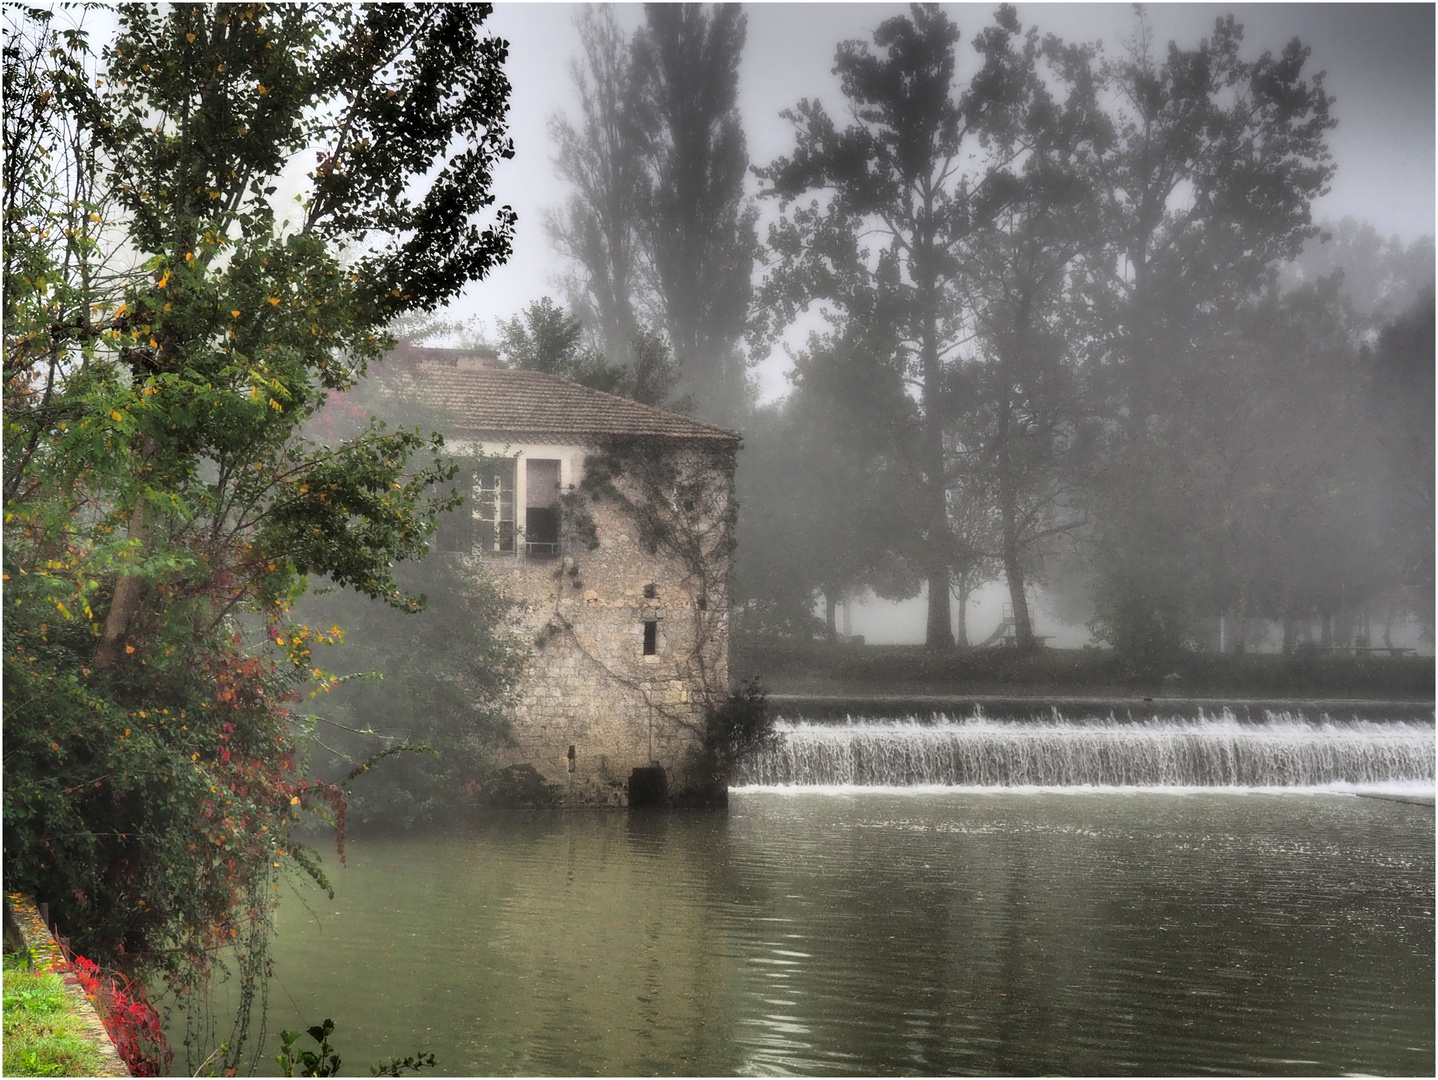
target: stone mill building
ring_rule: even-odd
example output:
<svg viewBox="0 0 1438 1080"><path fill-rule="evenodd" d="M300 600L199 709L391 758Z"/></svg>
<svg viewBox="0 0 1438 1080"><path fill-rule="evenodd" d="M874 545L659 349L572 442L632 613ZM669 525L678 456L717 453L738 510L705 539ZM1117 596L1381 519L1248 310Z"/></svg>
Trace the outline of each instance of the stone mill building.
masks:
<svg viewBox="0 0 1438 1080"><path fill-rule="evenodd" d="M702 754L707 709L728 695L729 594L734 534L734 467L740 436L732 431L538 372L499 369L491 353L411 347L398 353L403 381L444 411L447 443L461 467L461 490L470 493L465 507L451 515L436 539L446 549L473 556L476 569L504 589L533 648L512 720L515 745L501 764L533 767L562 804L621 805L653 801L699 804L715 796Z"/></svg>

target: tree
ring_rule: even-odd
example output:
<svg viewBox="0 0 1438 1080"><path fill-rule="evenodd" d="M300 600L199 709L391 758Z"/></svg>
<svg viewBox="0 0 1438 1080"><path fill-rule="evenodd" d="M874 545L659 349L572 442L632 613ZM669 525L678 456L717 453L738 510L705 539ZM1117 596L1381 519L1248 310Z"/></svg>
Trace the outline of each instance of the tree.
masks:
<svg viewBox="0 0 1438 1080"><path fill-rule="evenodd" d="M556 166L576 191L563 211L551 213L546 224L552 244L575 267L576 275L569 280L569 300L581 322L591 330L591 346L621 364L639 325L636 300L640 290L636 231L639 215L637 201L643 177L628 42L617 24L611 4L585 7L576 19L584 58L571 63L571 77L579 97L582 125L578 131L562 116L553 117L549 128L557 149Z"/></svg>
<svg viewBox="0 0 1438 1080"><path fill-rule="evenodd" d="M904 599L917 593L917 582L906 557L911 553L904 525L915 490L907 474L901 439L914 431L912 423L895 428L884 421L910 406L895 368L872 364L868 352L877 342L870 336L814 335L795 361L794 390L783 403L755 413L746 439L745 460L738 479L741 507L736 591L748 628L808 637L816 628L813 614L816 593L824 599L823 631L831 640L836 636L835 609L845 598L868 588L887 598Z"/></svg>
<svg viewBox="0 0 1438 1080"><path fill-rule="evenodd" d="M1084 412L1072 328L1079 323L1069 284L1069 268L1094 239L1097 227L1092 170L1095 159L1106 149L1112 131L1099 111L1090 65L1092 50L1048 40L1044 52L1053 65L1051 84L1069 92L1061 101L1042 84L1029 91L1026 149L1021 161L997 168L986 178L985 211L978 214L968 263L978 349L974 358L955 375L955 395L959 402L956 432L961 467L993 495L998 529L996 553L1008 585L1017 647L1027 649L1035 644L1027 596L1028 581L1039 571L1044 549L1077 525L1077 472L1073 462Z"/></svg>
<svg viewBox="0 0 1438 1080"><path fill-rule="evenodd" d="M1434 284L1434 238L1425 236L1405 245L1397 236L1383 238L1371 224L1347 216L1337 222L1324 222L1322 232L1308 239L1297 258L1281 267L1281 284L1288 290L1315 283L1340 271L1342 275L1341 300L1378 329L1416 304L1425 288Z"/></svg>
<svg viewBox="0 0 1438 1080"><path fill-rule="evenodd" d="M704 417L737 426L746 408L746 363L740 343L746 330L757 213L743 198L748 159L736 103L738 66L745 35L745 17L736 5L646 5L646 25L627 43L609 8L586 10L578 21L585 59L571 68L584 122L578 131L560 116L550 124L558 149L557 165L576 190L564 213L550 216L550 237L577 269L570 283L570 304L589 331L592 344L616 363L626 363L641 324L665 335L678 371L679 387Z"/></svg>
<svg viewBox="0 0 1438 1080"><path fill-rule="evenodd" d="M310 625L342 627L330 664L346 673L321 684L324 706L306 720L313 769L325 774L345 773L372 757L401 748L425 748L387 761L382 768L361 771L352 785L347 812L350 821L392 829L406 829L485 804L495 778L491 754L510 739L507 712L529 651L513 625L511 603L473 558L472 488L483 459L474 451L446 446L445 454L455 469L451 482L454 507L440 516L425 557L395 566L396 580L405 594L424 598L423 610L411 611L374 603L358 590L326 585L311 590L295 604L294 617ZM333 394L305 430L324 445L338 445L361 434L373 416L398 429L454 431L456 424L452 411L415 387L404 364L380 363L343 394ZM416 344L440 334L464 334L463 326L427 318L407 318L390 327L405 343Z"/></svg>
<svg viewBox="0 0 1438 1080"><path fill-rule="evenodd" d="M1433 638L1435 496L1434 491L1435 434L1432 404L1435 384L1435 295L1431 285L1408 310L1383 330L1373 360L1372 408L1387 474L1385 487L1390 537L1388 548L1396 555L1399 566L1398 580L1408 595L1408 603Z"/></svg>
<svg viewBox="0 0 1438 1080"><path fill-rule="evenodd" d="M743 197L749 162L737 106L738 70L747 22L739 5L716 5L707 12L698 4L647 4L645 28L635 37L633 61L641 155L646 167L639 190L637 226L641 238L647 284L677 362L681 390L692 395L701 414L732 427L740 424L746 405L745 360L741 344L747 322L757 212Z"/></svg>
<svg viewBox="0 0 1438 1080"><path fill-rule="evenodd" d="M493 165L507 155L505 43L483 34L484 6L343 8L236 4L123 8L98 92L86 89L84 42L49 29L47 15L7 9L6 83L45 86L4 122L7 175L5 293L5 862L11 885L45 897L76 948L181 981L204 979L218 946L238 942L244 972L262 971L276 870L319 868L289 837L300 807L344 807L337 782L302 777L287 698L313 671L318 632L291 619L289 605L313 575L407 609L393 565L423 554L435 518L451 501L430 488L451 473L438 440L375 425L331 448L304 438L300 426L390 345L384 326L403 312L431 310L507 256L514 215L505 207L484 222ZM272 198L292 157L316 153L292 222L281 217ZM229 1064L241 1054L243 1029L230 1041Z"/></svg>
<svg viewBox="0 0 1438 1080"><path fill-rule="evenodd" d="M634 331L623 354L628 362L612 363L603 354L582 344L583 326L578 318L567 313L546 296L500 326L501 349L506 360L515 367L553 374L605 392L631 398L642 403L688 412L692 404L688 399L668 400L678 378L666 343L653 332L643 327Z"/></svg>
<svg viewBox="0 0 1438 1080"><path fill-rule="evenodd" d="M1308 49L1295 39L1278 55L1266 51L1253 61L1241 59L1242 28L1228 16L1193 50L1170 44L1163 61L1155 59L1147 25L1141 20L1127 57L1103 66L1104 82L1120 104L1113 114L1114 140L1094 167L1101 201L1101 239L1081 261L1080 296L1095 318L1088 325L1090 383L1105 397L1104 482L1092 492L1101 621L1115 640L1156 653L1177 647L1186 635L1187 612L1182 559L1186 461L1178 427L1193 399L1185 397L1184 378L1198 338L1219 336L1222 325L1263 289L1273 264L1293 258L1315 232L1308 207L1333 175L1325 135L1333 125L1321 76L1305 77Z"/></svg>
<svg viewBox="0 0 1438 1080"><path fill-rule="evenodd" d="M768 237L778 264L764 296L784 323L812 302L823 301L850 320L878 313L893 320L899 343L894 357L878 361L897 364L916 395L921 436L913 465L922 497L913 529L923 549L923 573L928 585L927 644L951 646L950 572L952 544L947 512L950 475L944 439L953 415L949 381L972 325L963 298L965 263L989 169L968 173L965 158L975 148L989 166L1017 156L1021 142L1014 121L1033 88L1034 40L1024 40L1012 8L1000 7L995 22L974 40L980 64L960 97L953 97L958 30L937 6L914 5L909 16L887 19L874 33L877 56L861 41L841 43L835 68L855 123L839 131L821 104L806 100L784 115L796 128L796 151L758 172L786 214ZM824 193L825 201L802 205L796 201L809 193ZM879 236L885 246L871 253L868 236Z"/></svg>

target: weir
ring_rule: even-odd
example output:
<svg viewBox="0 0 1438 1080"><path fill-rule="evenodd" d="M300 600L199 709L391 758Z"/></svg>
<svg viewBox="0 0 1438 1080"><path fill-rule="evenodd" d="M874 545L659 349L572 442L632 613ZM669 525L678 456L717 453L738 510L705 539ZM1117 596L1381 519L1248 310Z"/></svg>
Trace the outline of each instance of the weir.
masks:
<svg viewBox="0 0 1438 1080"><path fill-rule="evenodd" d="M1240 720L1230 711L1193 718L1156 716L1145 720L1069 719L1055 712L1049 721L991 719L979 714L962 720L939 714L926 722L916 718L819 723L783 718L776 724L777 744L746 762L736 779L736 787L1136 788L1188 788L1381 790L1432 794L1435 774L1435 728L1432 720L1310 720L1301 713L1266 712L1261 720Z"/></svg>

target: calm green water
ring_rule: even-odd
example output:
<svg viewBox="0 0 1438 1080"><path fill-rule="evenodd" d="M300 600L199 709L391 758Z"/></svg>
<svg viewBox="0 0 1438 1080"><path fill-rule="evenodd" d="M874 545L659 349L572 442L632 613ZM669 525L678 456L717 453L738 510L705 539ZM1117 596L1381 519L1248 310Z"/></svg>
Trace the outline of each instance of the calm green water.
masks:
<svg viewBox="0 0 1438 1080"><path fill-rule="evenodd" d="M789 794L736 792L728 814L541 813L431 838L354 840L348 869L334 871L337 899L283 904L269 1031L335 1018L347 1072L364 1073L370 1060L423 1048L437 1053L443 1074L1192 1074L1434 1074L1434 817L1433 808L1338 795L947 793Z"/></svg>

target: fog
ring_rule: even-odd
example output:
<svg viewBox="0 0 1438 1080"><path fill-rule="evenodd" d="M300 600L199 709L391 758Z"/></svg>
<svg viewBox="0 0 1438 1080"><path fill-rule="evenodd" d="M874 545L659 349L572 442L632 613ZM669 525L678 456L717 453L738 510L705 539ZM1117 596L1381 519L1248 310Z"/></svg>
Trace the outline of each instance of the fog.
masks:
<svg viewBox="0 0 1438 1080"><path fill-rule="evenodd" d="M886 127L846 92L836 52L894 59L874 31L894 17L920 18L902 4L763 4L660 18L637 5L617 5L597 53L598 8L497 4L491 26L509 41L515 157L496 176L495 195L520 213L513 258L449 309L476 336L534 355L544 334L529 305L551 296L551 319L575 319L568 355L543 362L559 373L624 382L635 326L652 331L644 356L668 349L678 404L745 432L738 594L755 632L850 632L874 642L943 642L945 624L965 642L982 643L1007 619L1021 643L1134 645L1127 637L1239 650L1431 641L1432 424L1401 403L1431 402L1432 361L1423 362L1421 293L1431 282L1434 221L1434 11L1425 5L1155 5L1140 19L1130 5L1018 5L1019 25L1093 48L1086 67L1100 83L1085 114L1052 53L1034 61L1039 83L1075 118L1111 123L1110 139L1046 151L1119 218L1078 239L1079 205L1057 207L1041 189L934 247L961 268L936 283L936 321L927 338L913 309L879 329L854 286L813 288L814 272L838 265L802 254L819 233L802 208L831 216L843 181L823 165L832 132ZM1115 180L1143 78L1177 94L1169 63L1185 64L1229 13L1243 29L1229 68L1201 104L1243 131L1229 149L1177 149L1160 223L1143 223L1133 179ZM600 99L581 100L576 71L593 91L600 52L639 90L629 122L645 129L631 174L611 185L607 211L574 180L603 184L603 158L576 159ZM970 116L937 181L944 198L968 199L1000 173L1033 184L1039 144L1019 138L1009 159ZM881 250L894 251L900 290L917 288L911 240L872 204L834 227L855 229L863 249L848 269L877 290ZM686 188L677 175L684 80L710 95L708 175ZM958 28L949 101L957 102L980 66L974 45L996 30L994 7L944 6L938 22ZM1032 281L1040 313L1003 307L1017 267L1037 250L1061 259ZM1282 122L1243 109L1266 78L1308 98ZM603 235L611 262L598 278L580 250ZM1214 178L1247 152L1251 175ZM790 468L822 495L772 479ZM730 70L703 67L738 40ZM734 245L720 274L712 245ZM783 167L802 150L810 171ZM805 100L824 112L788 117ZM1310 52L1284 57L1296 37ZM888 415L870 397L890 393Z"/></svg>
<svg viewBox="0 0 1438 1080"><path fill-rule="evenodd" d="M1158 39L1192 44L1212 30L1214 19L1231 11L1245 27L1249 52L1279 48L1296 35L1313 49L1312 67L1325 72L1340 123L1328 141L1339 167L1329 193L1314 202L1315 218L1337 220L1348 215L1371 223L1381 234L1411 240L1434 234L1434 16L1432 6L1419 4L1156 4L1147 9ZM510 42L511 122L517 156L497 174L497 197L519 211L515 257L488 280L471 285L455 314L489 324L514 315L539 295L552 294L563 267L544 234L543 213L563 203L569 188L555 172L548 123L555 113L576 111L569 68L580 47L573 20L582 5L497 3L490 24ZM748 34L740 75L739 105L752 163L763 164L792 148L792 134L778 114L805 96L838 103L838 82L832 71L836 44L844 39L867 39L883 19L907 9L903 4L762 4L747 4ZM1070 40L1099 41L1115 52L1133 33L1133 8L1127 4L1020 4L1020 20ZM778 348L756 366L764 401L786 394L788 361ZM993 5L950 5L966 35L986 22ZM644 21L641 4L616 5L621 25L632 31Z"/></svg>

